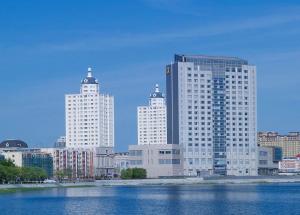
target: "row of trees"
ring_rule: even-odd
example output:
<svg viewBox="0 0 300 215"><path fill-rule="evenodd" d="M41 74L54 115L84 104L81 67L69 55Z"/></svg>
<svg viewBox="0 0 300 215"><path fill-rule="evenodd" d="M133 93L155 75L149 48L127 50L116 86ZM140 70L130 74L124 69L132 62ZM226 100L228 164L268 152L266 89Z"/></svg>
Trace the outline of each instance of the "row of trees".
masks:
<svg viewBox="0 0 300 215"><path fill-rule="evenodd" d="M147 173L145 169L141 168L127 168L129 169L125 169L121 171L121 178L124 179L145 179L147 177Z"/></svg>
<svg viewBox="0 0 300 215"><path fill-rule="evenodd" d="M55 172L56 179L60 182L63 182L61 181L68 179L66 180L71 180L75 178L74 176L73 178L73 173L71 168L68 168L64 170L59 170Z"/></svg>
<svg viewBox="0 0 300 215"><path fill-rule="evenodd" d="M35 167L19 167L15 166L13 162L9 160L3 160L1 161L0 162L0 183L19 183L37 181L42 181L46 179L47 177L47 173L43 169Z"/></svg>

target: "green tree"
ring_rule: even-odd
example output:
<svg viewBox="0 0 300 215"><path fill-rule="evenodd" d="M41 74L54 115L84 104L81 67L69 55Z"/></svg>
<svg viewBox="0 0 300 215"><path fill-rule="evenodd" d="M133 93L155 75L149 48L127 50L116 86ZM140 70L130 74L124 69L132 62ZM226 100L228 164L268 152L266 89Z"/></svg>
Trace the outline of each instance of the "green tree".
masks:
<svg viewBox="0 0 300 215"><path fill-rule="evenodd" d="M147 176L146 170L142 168L129 168L125 170L122 170L121 173L121 178L124 179L145 179Z"/></svg>
<svg viewBox="0 0 300 215"><path fill-rule="evenodd" d="M145 179L147 177L146 170L142 168L133 168L133 172L132 177L134 179Z"/></svg>
<svg viewBox="0 0 300 215"><path fill-rule="evenodd" d="M15 167L15 164L13 162L13 160L12 162L9 158L9 160L2 160L0 161L0 165L8 167Z"/></svg>
<svg viewBox="0 0 300 215"><path fill-rule="evenodd" d="M66 175L68 179L71 180L72 178L72 174L73 172L71 168L69 166L68 168L64 170L65 177Z"/></svg>
<svg viewBox="0 0 300 215"><path fill-rule="evenodd" d="M132 179L133 172L131 168L127 168L129 169L123 169L121 172L121 178L124 179Z"/></svg>
<svg viewBox="0 0 300 215"><path fill-rule="evenodd" d="M3 183L17 183L33 181L41 181L47 178L47 174L45 170L41 168L35 167L18 167L14 165L12 161L8 160L2 160L4 161L0 161L0 182Z"/></svg>
<svg viewBox="0 0 300 215"><path fill-rule="evenodd" d="M65 175L64 171L60 170L59 170L55 172L55 175L59 182L62 182L63 178L64 180Z"/></svg>

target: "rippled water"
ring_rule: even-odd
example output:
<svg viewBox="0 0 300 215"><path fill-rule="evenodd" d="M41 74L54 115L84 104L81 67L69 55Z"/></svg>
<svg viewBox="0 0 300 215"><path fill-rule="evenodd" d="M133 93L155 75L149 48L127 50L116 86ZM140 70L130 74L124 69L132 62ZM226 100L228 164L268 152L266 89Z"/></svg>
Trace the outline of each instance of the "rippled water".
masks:
<svg viewBox="0 0 300 215"><path fill-rule="evenodd" d="M0 215L35 214L51 215L54 214L154 214L158 215L163 214L242 214L300 214L300 184L267 184L263 185L212 185L190 186L172 186L106 187L72 188L51 189L47 190L0 195Z"/></svg>

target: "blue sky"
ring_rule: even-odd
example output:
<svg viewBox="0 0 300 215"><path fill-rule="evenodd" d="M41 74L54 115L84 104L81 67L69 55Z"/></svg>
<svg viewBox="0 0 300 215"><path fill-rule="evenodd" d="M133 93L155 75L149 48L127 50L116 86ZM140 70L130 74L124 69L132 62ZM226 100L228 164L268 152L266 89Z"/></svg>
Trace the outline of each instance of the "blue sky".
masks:
<svg viewBox="0 0 300 215"><path fill-rule="evenodd" d="M300 38L300 1L224 1L174 0L66 1L28 1L2 1L0 9L0 73L1 77L0 92L1 109L0 114L0 139L13 138L23 139L31 146L52 146L57 137L64 134L64 94L79 92L80 81L86 74L87 67L92 65L95 76L99 79L101 91L115 96L115 115L116 151L125 151L128 144L136 144L136 106L146 104L148 96L157 82L165 89L164 67L173 60L174 53L220 55L236 56L247 59L249 63L257 65L258 95L258 130L275 130L283 133L300 130Z"/></svg>

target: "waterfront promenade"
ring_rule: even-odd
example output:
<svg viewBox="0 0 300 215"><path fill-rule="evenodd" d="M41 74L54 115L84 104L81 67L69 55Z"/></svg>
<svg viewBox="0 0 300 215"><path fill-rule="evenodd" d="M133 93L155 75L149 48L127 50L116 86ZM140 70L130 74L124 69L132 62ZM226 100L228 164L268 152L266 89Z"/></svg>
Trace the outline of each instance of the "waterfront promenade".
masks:
<svg viewBox="0 0 300 215"><path fill-rule="evenodd" d="M169 178L163 179L151 179L129 180L98 180L94 182L83 182L69 183L37 184L10 184L0 185L0 190L9 189L27 189L32 188L36 189L47 188L59 188L82 187L88 187L115 186L156 186L163 185L161 186L170 185L194 185L217 184L248 184L271 183L300 183L300 176L268 176L270 177L262 176L258 176L256 177L220 177L198 178L181 178L173 179Z"/></svg>
<svg viewBox="0 0 300 215"><path fill-rule="evenodd" d="M171 178L163 179L151 179L129 180L100 180L95 182L95 186L137 186L156 185L154 186L161 185L194 185L217 184L244 184L267 183L293 183L300 182L300 176L273 176L265 177L267 176L247 177L232 177L220 177L198 178L187 178L169 179Z"/></svg>

